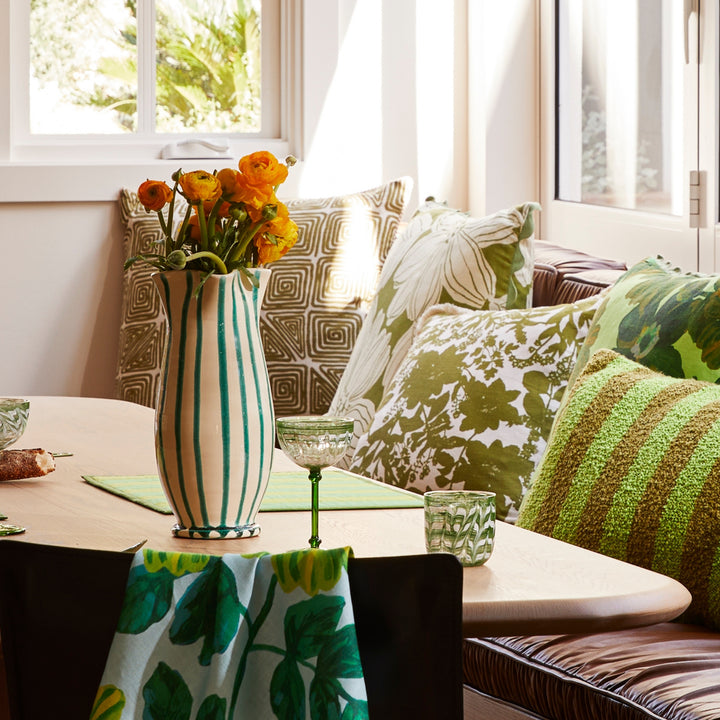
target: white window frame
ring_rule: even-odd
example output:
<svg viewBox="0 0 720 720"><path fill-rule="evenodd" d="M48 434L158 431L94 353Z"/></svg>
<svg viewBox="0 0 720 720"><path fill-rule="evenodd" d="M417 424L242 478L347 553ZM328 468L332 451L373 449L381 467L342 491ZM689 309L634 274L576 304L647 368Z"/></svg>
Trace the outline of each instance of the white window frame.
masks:
<svg viewBox="0 0 720 720"><path fill-rule="evenodd" d="M145 135L138 133L114 136L29 136L27 112L28 94L26 79L29 71L29 0L7 0L0 4L0 94L9 101L0 104L0 202L99 201L116 200L120 186L136 186L139 178L169 174L181 164L184 169L207 166L210 160L160 160L163 145L187 139L213 136L196 134L171 134ZM265 53L269 43L263 43L263 73L269 72L278 79L280 91L267 114L274 115L274 123L265 124L261 133L221 137L230 141L229 156L236 158L258 149L268 150L281 157L291 154L301 157L302 29L303 9L301 0L271 0L263 6L263 23L279 25L281 54L278 67L272 52ZM223 162L215 158L216 165Z"/></svg>
<svg viewBox="0 0 720 720"><path fill-rule="evenodd" d="M690 64L683 69L685 73L695 74L697 79L686 83L686 103L698 107L699 127L687 129L693 135L686 138L683 209L683 216L674 218L646 212L600 207L557 200L555 169L555 31L554 0L540 0L541 12L541 200L543 208L540 224L540 236L555 243L573 246L592 253L622 258L632 263L643 257L659 253L685 270L720 271L720 226L718 222L718 116L718 57L720 45L718 34L718 9L715 3L699 2L699 11L689 22ZM705 177L699 228L692 227L688 217L689 197L689 171L695 168Z"/></svg>

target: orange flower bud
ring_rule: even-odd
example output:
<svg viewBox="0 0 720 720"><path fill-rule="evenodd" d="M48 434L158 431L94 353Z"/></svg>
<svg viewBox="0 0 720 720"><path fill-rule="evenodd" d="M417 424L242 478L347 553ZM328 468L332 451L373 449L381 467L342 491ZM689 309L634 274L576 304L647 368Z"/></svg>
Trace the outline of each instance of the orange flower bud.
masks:
<svg viewBox="0 0 720 720"><path fill-rule="evenodd" d="M147 211L159 211L172 199L173 195L172 191L168 185L164 182L151 180L148 179L139 186L138 191L138 198Z"/></svg>
<svg viewBox="0 0 720 720"><path fill-rule="evenodd" d="M251 185L266 185L275 186L281 184L286 180L288 173L288 167L278 162L278 161L272 153L265 151L259 151L246 156L240 159L238 166L240 171L247 179Z"/></svg>

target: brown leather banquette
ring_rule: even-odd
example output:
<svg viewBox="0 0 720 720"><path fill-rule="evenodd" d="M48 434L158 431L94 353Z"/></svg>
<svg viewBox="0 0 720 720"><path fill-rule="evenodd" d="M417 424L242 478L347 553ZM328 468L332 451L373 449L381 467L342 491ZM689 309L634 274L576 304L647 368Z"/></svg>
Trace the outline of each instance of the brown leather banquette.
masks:
<svg viewBox="0 0 720 720"><path fill-rule="evenodd" d="M495 720L518 720L523 717L538 720L659 720L720 720L720 634L704 627L673 622L635 629L592 634L483 638L465 640L463 649L465 718L491 718ZM594 294L613 282L626 269L623 263L594 257L538 240L536 247L533 306L572 302Z"/></svg>

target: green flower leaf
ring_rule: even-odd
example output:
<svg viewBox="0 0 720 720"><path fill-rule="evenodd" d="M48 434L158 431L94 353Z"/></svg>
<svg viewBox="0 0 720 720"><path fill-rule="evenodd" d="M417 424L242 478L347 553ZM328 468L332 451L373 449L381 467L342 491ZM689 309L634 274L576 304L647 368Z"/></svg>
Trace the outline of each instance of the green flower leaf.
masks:
<svg viewBox="0 0 720 720"><path fill-rule="evenodd" d="M339 683L335 680L328 678L316 676L311 682L310 686L309 697L311 720L340 720L341 717L339 697L341 690Z"/></svg>
<svg viewBox="0 0 720 720"><path fill-rule="evenodd" d="M298 603L288 608L284 621L284 631L287 650L289 656L303 660L317 656L329 638L334 632L345 604L344 598L337 596L318 595L313 598Z"/></svg>
<svg viewBox="0 0 720 720"><path fill-rule="evenodd" d="M122 690L113 685L110 684L99 687L92 709L90 720L119 720L126 702L125 696Z"/></svg>
<svg viewBox="0 0 720 720"><path fill-rule="evenodd" d="M368 705L367 701L354 699L352 699L346 704L341 720L369 720Z"/></svg>
<svg viewBox="0 0 720 720"><path fill-rule="evenodd" d="M181 646L195 643L199 638L204 638L199 658L200 665L209 665L213 654L224 652L238 631L240 616L245 610L238 598L234 575L220 557L211 557L203 571L186 591L178 603L175 612L175 616L169 632L170 641Z"/></svg>
<svg viewBox="0 0 720 720"><path fill-rule="evenodd" d="M279 663L274 672L270 684L270 699L271 707L278 720L305 720L306 715L305 704L305 686L296 663L290 657L286 657Z"/></svg>
<svg viewBox="0 0 720 720"><path fill-rule="evenodd" d="M333 634L322 647L318 655L316 675L320 677L331 678L361 678L363 673L354 625L348 624L343 627Z"/></svg>
<svg viewBox="0 0 720 720"><path fill-rule="evenodd" d="M192 697L187 685L179 672L171 668L161 661L143 688L143 698L145 702L143 713L143 720L190 720L192 701Z"/></svg>
<svg viewBox="0 0 720 720"><path fill-rule="evenodd" d="M132 634L139 634L143 632L166 615L171 607L174 576L165 569L150 573L142 564L131 568L124 603L118 623L117 632Z"/></svg>
<svg viewBox="0 0 720 720"><path fill-rule="evenodd" d="M226 699L222 698L217 695L210 695L202 702L197 715L197 720L225 720L227 703Z"/></svg>

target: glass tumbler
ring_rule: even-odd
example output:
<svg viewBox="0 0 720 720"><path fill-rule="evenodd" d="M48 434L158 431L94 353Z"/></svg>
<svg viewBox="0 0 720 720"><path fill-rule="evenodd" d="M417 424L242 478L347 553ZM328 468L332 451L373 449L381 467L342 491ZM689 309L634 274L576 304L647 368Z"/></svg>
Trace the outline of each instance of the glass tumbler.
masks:
<svg viewBox="0 0 720 720"><path fill-rule="evenodd" d="M455 554L464 566L483 565L492 554L494 543L496 514L495 493L486 491L459 491L429 491L424 494L425 539L427 551L431 553L440 552Z"/></svg>

